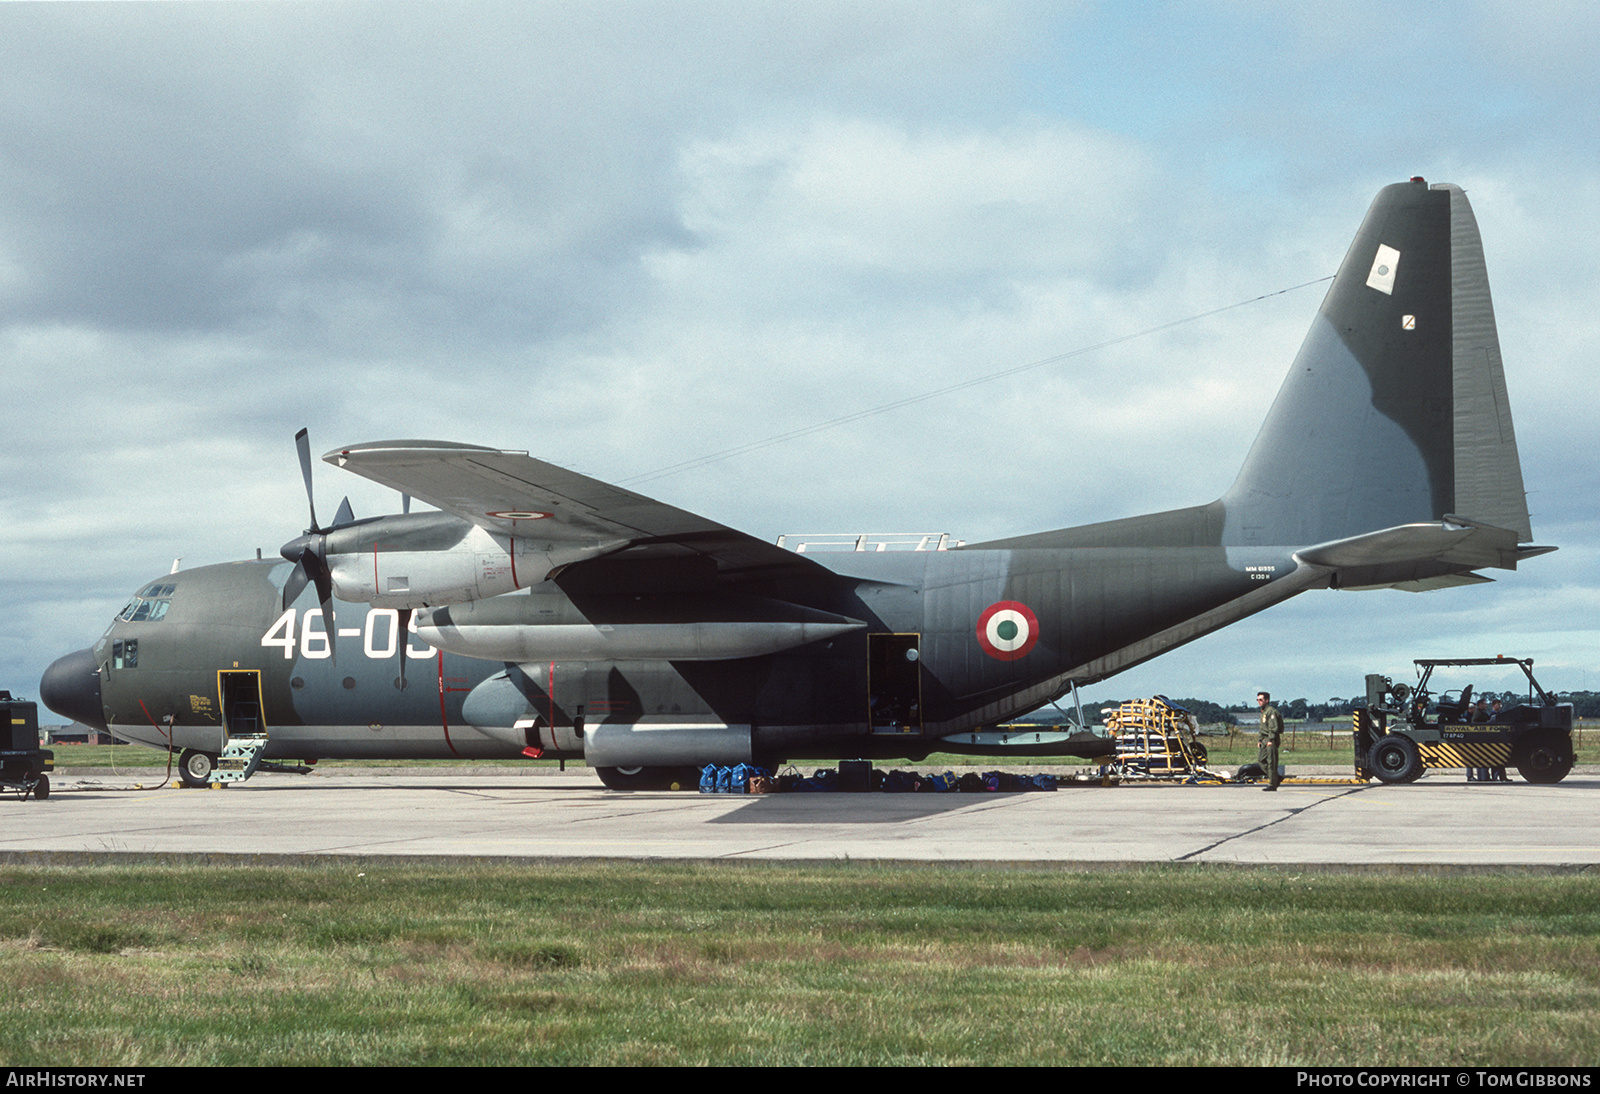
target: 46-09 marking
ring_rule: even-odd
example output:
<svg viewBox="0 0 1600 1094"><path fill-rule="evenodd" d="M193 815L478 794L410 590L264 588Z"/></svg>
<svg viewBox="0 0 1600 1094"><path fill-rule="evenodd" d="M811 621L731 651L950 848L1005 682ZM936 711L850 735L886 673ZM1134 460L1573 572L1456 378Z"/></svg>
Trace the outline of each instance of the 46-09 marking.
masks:
<svg viewBox="0 0 1600 1094"><path fill-rule="evenodd" d="M282 648L284 659L292 659L298 642L300 656L309 659L325 659L332 656L332 646L323 618L321 607L307 610L300 618L298 631L296 625L297 608L286 609L261 638L260 645L265 648ZM363 628L340 628L337 633L340 638L363 638L363 654L368 658L382 660L394 657L397 651L400 630L398 610L393 608L376 608L368 610ZM411 659L424 659L434 656L433 648L424 644L419 650L407 637L406 656ZM408 629L411 634L415 634L416 626L414 616Z"/></svg>

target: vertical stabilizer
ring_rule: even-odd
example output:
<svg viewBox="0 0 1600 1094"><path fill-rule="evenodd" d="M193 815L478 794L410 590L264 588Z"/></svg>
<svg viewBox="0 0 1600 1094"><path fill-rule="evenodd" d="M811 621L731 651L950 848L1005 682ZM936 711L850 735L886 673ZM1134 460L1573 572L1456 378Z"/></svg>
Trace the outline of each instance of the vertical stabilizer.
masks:
<svg viewBox="0 0 1600 1094"><path fill-rule="evenodd" d="M1419 179L1380 191L1347 254L1236 482L1222 500L1226 511L1222 542L1232 545L1311 545L1453 516L1515 532L1518 542L1532 539L1481 244L1467 196L1455 185L1429 186Z"/></svg>

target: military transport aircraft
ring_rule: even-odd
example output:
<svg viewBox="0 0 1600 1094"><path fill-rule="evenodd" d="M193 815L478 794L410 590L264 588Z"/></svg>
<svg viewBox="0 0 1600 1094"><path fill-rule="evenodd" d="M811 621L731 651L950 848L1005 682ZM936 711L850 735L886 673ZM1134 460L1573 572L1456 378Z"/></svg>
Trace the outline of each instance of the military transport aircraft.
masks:
<svg viewBox="0 0 1600 1094"><path fill-rule="evenodd" d="M995 541L894 550L865 538L836 554L786 548L520 453L446 442L388 441L339 447L322 458L439 509L316 525L273 560L210 566L163 576L142 588L94 646L59 659L41 681L41 698L54 711L154 747L183 749L186 776L203 782L230 732L266 727L269 758L539 756L584 759L612 789L661 787L701 764L834 757L919 758L936 749L984 746L991 727L1311 588L1425 590L1484 581L1481 568L1507 569L1550 548L1533 546L1479 233L1463 190L1416 179L1381 190L1350 248L1233 487L1211 504ZM1041 750L1077 751L1080 742L1041 739Z"/></svg>

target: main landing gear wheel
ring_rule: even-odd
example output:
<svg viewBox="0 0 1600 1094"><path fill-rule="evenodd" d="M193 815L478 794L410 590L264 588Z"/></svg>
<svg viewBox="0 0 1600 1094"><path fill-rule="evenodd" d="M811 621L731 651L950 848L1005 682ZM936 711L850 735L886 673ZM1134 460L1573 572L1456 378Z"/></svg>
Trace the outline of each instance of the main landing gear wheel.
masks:
<svg viewBox="0 0 1600 1094"><path fill-rule="evenodd" d="M1553 784L1559 782L1571 771L1575 758L1566 735L1556 731L1545 729L1528 733L1517 751L1516 767L1526 782L1537 784Z"/></svg>
<svg viewBox="0 0 1600 1094"><path fill-rule="evenodd" d="M1388 735L1381 738L1372 746L1368 759L1368 767L1379 781L1388 784L1395 784L1415 781L1422 773L1422 763L1417 745L1408 737L1401 735Z"/></svg>
<svg viewBox="0 0 1600 1094"><path fill-rule="evenodd" d="M191 749L187 749L181 754L179 762L180 779L184 786L195 788L208 786L216 767L217 756Z"/></svg>
<svg viewBox="0 0 1600 1094"><path fill-rule="evenodd" d="M691 767L596 767L595 772L607 788L620 791L680 790L697 789L699 784L699 769Z"/></svg>

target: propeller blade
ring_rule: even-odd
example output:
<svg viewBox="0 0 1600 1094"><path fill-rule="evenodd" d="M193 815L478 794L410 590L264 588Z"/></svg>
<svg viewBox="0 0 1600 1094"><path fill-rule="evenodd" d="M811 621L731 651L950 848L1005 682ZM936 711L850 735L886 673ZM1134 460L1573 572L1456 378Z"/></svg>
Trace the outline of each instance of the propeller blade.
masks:
<svg viewBox="0 0 1600 1094"><path fill-rule="evenodd" d="M323 624L328 638L331 659L336 663L336 628L334 623L332 579L325 556L326 548L326 535L306 536L305 548L300 555L297 571L303 569L305 577L301 584L302 589L307 580L315 586L322 613Z"/></svg>
<svg viewBox="0 0 1600 1094"><path fill-rule="evenodd" d="M413 608L403 608L399 610L398 623L399 685L402 692L406 686L405 671L408 652L410 627L413 613Z"/></svg>
<svg viewBox="0 0 1600 1094"><path fill-rule="evenodd" d="M330 663L336 665L337 661L337 631L334 614L332 600L331 582L324 577L323 581L318 582L318 590L323 622L329 646ZM325 582L328 589L322 588Z"/></svg>
<svg viewBox="0 0 1600 1094"><path fill-rule="evenodd" d="M314 532L320 529L315 515L312 478L312 469L308 429L303 427L296 435L296 444L310 510L311 525L308 531Z"/></svg>
<svg viewBox="0 0 1600 1094"><path fill-rule="evenodd" d="M287 611L304 589L309 581L303 564L297 564L291 571L283 589L283 610Z"/></svg>

